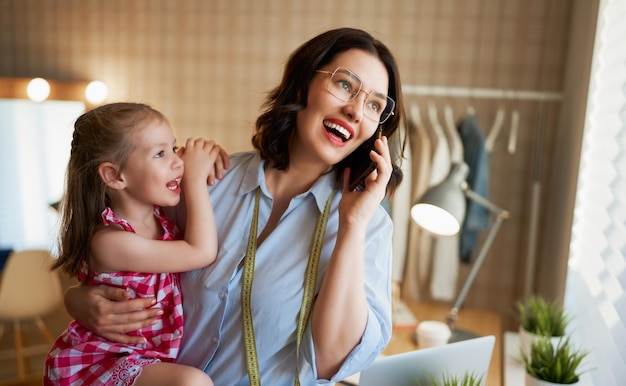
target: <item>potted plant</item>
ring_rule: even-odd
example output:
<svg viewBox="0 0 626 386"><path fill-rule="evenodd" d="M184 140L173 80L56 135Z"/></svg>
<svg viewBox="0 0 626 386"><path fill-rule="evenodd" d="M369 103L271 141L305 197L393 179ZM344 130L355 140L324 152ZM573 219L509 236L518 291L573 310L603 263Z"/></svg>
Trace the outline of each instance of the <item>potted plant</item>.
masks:
<svg viewBox="0 0 626 386"><path fill-rule="evenodd" d="M569 337L561 338L556 346L545 336L541 336L532 342L529 353L521 353L523 363L526 375L525 386L541 386L571 384L578 384L581 372L580 367L581 363L588 353L586 351L573 347L570 343Z"/></svg>
<svg viewBox="0 0 626 386"><path fill-rule="evenodd" d="M479 375L474 372L466 372L462 375L459 375L447 373L442 374L441 381L434 378L431 379L430 386L479 386L483 384L484 375Z"/></svg>
<svg viewBox="0 0 626 386"><path fill-rule="evenodd" d="M548 301L543 297L536 295L531 295L526 303L518 302L516 304L517 317L520 324L519 329L520 346L523 353L528 353L531 343L539 336L551 337L552 342L555 346L562 337L566 336L566 330L571 318L565 311L565 309L555 301Z"/></svg>

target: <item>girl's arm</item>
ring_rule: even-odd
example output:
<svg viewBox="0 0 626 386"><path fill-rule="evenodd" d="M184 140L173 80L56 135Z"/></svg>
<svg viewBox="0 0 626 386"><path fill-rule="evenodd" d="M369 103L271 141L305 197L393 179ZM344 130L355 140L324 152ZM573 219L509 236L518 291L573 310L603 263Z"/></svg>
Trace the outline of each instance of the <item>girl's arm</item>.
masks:
<svg viewBox="0 0 626 386"><path fill-rule="evenodd" d="M217 234L213 211L207 188L207 177L213 171L216 160L222 153L220 146L211 141L203 139L188 139L184 148L179 151L185 163L185 168L182 184L187 210L187 216L184 240L169 241L155 240L112 227L107 227L96 233L92 240L92 250L98 267L103 267L102 271L161 272L179 272L203 267L213 262L217 254Z"/></svg>

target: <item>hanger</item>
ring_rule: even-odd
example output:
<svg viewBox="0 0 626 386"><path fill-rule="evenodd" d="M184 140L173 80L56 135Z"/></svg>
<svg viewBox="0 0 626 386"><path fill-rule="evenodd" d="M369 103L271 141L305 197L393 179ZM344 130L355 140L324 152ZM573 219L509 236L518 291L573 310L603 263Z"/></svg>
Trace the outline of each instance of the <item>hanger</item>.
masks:
<svg viewBox="0 0 626 386"><path fill-rule="evenodd" d="M511 116L511 124L509 136L508 147L508 151L510 154L514 154L516 150L516 146L518 134L519 122L519 111L516 109L514 109Z"/></svg>
<svg viewBox="0 0 626 386"><path fill-rule="evenodd" d="M456 131L456 126L454 121L454 117L453 110L449 103L444 106L444 121L446 125L446 126L451 132Z"/></svg>
<svg viewBox="0 0 626 386"><path fill-rule="evenodd" d="M505 109L503 105L500 105L498 108L494 122L494 123L485 142L485 146L488 152L492 151L496 140L498 135L502 128L505 116Z"/></svg>
<svg viewBox="0 0 626 386"><path fill-rule="evenodd" d="M432 101L428 101L428 114L430 122L433 127L433 128L437 129L441 128L441 126L438 119L438 115L437 108L434 102Z"/></svg>
<svg viewBox="0 0 626 386"><path fill-rule="evenodd" d="M420 111L419 106L417 103L413 103L410 107L410 114L409 118L412 120L415 125L420 126L422 125L421 115Z"/></svg>
<svg viewBox="0 0 626 386"><path fill-rule="evenodd" d="M473 104L473 93L471 89L470 89L468 101L467 114L469 116L474 116L476 115L476 111Z"/></svg>
<svg viewBox="0 0 626 386"><path fill-rule="evenodd" d="M444 107L444 117L445 127L448 134L450 150L451 160L454 163L459 163L463 162L463 146L462 141L460 135L457 130L456 125L454 121L454 114L451 106L448 102Z"/></svg>

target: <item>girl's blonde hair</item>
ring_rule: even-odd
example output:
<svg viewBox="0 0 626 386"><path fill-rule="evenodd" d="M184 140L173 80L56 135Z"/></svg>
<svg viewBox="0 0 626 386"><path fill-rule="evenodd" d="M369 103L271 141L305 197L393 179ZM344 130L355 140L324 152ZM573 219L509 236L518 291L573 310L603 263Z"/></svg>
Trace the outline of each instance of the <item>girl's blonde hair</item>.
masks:
<svg viewBox="0 0 626 386"><path fill-rule="evenodd" d="M92 237L98 225L102 223L101 214L106 206L110 206L110 199L106 191L106 187L98 172L99 165L104 162L111 162L123 169L133 148L130 133L153 120L167 121L163 114L147 105L138 103L112 103L103 105L82 114L75 122L70 157L66 174L65 193L60 205L61 217L59 240L59 257L52 268L58 269L71 276L76 276L84 259L91 269L90 259L91 253L90 246Z"/></svg>

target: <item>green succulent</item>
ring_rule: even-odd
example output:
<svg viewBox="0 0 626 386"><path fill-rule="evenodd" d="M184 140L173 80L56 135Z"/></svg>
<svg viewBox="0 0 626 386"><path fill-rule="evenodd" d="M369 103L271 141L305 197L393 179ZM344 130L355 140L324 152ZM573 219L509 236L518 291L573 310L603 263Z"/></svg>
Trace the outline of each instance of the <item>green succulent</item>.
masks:
<svg viewBox="0 0 626 386"><path fill-rule="evenodd" d="M479 375L474 372L469 373L467 372L460 376L458 375L450 374L446 372L442 375L442 379L438 380L432 377L430 386L477 386L481 385L484 377L483 375Z"/></svg>
<svg viewBox="0 0 626 386"><path fill-rule="evenodd" d="M539 296L533 294L526 303L520 302L516 303L517 318L523 329L536 335L551 336L557 337L566 335L566 329L572 318L565 312L563 307L559 305L556 301L550 302Z"/></svg>
<svg viewBox="0 0 626 386"><path fill-rule="evenodd" d="M547 336L541 336L531 343L529 355L521 351L522 360L527 373L540 380L546 381L559 384L572 384L579 381L579 377L582 372L579 368L583 359L587 356L588 352L572 347L570 343L569 337L559 339L558 343L555 347Z"/></svg>

